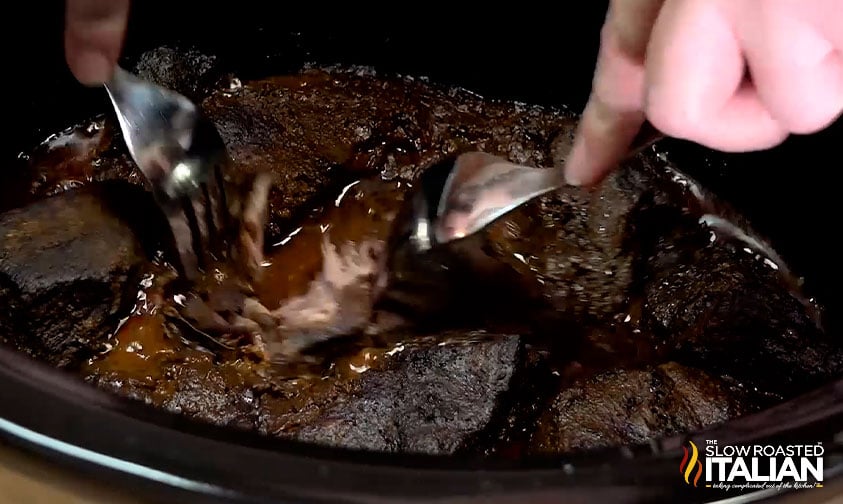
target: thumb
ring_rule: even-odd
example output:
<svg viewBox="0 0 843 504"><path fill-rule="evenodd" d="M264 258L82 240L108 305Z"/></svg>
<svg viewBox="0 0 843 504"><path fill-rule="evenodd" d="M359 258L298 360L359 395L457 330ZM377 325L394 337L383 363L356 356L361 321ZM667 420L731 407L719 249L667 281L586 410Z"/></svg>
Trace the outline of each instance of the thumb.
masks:
<svg viewBox="0 0 843 504"><path fill-rule="evenodd" d="M67 0L66 7L65 40L65 54L68 65L74 76L82 83L88 85L98 85L109 79L121 52L129 11L129 0Z"/></svg>

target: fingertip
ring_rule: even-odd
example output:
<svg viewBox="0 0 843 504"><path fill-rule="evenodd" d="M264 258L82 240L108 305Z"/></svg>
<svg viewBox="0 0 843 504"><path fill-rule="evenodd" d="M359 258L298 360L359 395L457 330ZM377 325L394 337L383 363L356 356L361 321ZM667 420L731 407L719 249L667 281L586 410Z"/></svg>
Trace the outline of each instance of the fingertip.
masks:
<svg viewBox="0 0 843 504"><path fill-rule="evenodd" d="M577 170L577 169L565 171L565 183L570 186L577 187L583 187L588 188L600 183L613 170L596 168L591 170Z"/></svg>
<svg viewBox="0 0 843 504"><path fill-rule="evenodd" d="M66 7L65 32L64 40L66 61L71 72L80 83L90 86L101 85L110 78L117 63L125 35L129 11L129 0L67 0Z"/></svg>
<svg viewBox="0 0 843 504"><path fill-rule="evenodd" d="M629 147L644 121L644 114L636 112L622 113L614 112L607 118L595 110L600 106L593 102L587 107L578 127L573 146L566 160L563 173L566 183L575 186L591 186L600 182L617 167L628 151Z"/></svg>
<svg viewBox="0 0 843 504"><path fill-rule="evenodd" d="M578 134L563 168L565 181L568 185L577 186L587 185L591 182L591 178L589 174L589 170L585 162L585 155L582 137Z"/></svg>
<svg viewBox="0 0 843 504"><path fill-rule="evenodd" d="M109 80L113 72L116 63L103 53L93 49L82 49L80 50L68 50L66 53L67 64L72 74L81 84L91 87L99 86Z"/></svg>
<svg viewBox="0 0 843 504"><path fill-rule="evenodd" d="M595 104L596 99L593 95L586 105L576 129L573 145L566 158L563 170L565 182L573 186L587 186L593 184L599 177L600 167L595 164L596 159L589 151L589 147L594 144Z"/></svg>

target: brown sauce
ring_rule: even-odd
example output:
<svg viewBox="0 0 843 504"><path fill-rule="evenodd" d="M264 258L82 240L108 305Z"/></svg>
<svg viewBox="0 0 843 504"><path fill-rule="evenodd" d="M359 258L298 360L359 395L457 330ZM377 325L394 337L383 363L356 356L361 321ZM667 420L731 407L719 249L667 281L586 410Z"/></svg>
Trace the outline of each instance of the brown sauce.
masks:
<svg viewBox="0 0 843 504"><path fill-rule="evenodd" d="M389 231L389 227L401 203L401 181L358 180L344 187L323 213L297 227L286 236L271 246L261 281L256 287L260 300L269 307L278 307L284 300L303 294L322 267L322 243L326 238L337 247L347 243L358 243L368 240L385 241Z"/></svg>
<svg viewBox="0 0 843 504"><path fill-rule="evenodd" d="M259 300L270 309L306 292L323 267L322 246L326 239L335 245L386 240L404 197L422 167L466 144L537 166L559 164L567 149L574 120L566 113L518 104L492 102L458 90L447 92L417 81L386 80L350 73L309 72L299 76L276 77L212 95L203 103L231 144L233 155L247 169L267 165L285 176L272 195L267 252L261 281L255 287ZM280 368L204 341L187 338L166 324L159 308L167 303L161 286L173 271L158 259L144 266L148 274L138 292L138 303L96 353L78 367L82 377L98 386L208 421L280 436L298 436L311 424L334 425L322 415L386 385L359 379L367 374L391 372L421 347L467 343L460 335L414 338L402 332L335 344L330 361L315 367ZM677 340L662 333L658 320L683 317L665 306L653 308L649 295L638 290L609 319L544 331L525 345L509 391L515 424L497 417L467 439L492 438L461 449L514 457L523 455L537 424L559 392L600 380L609 371L649 368L696 350L708 319L693 322ZM54 136L26 157L31 174L29 193L34 200L99 180L121 179L142 185L111 127L95 122ZM529 240L567 223L565 215L532 228L518 215L489 230L491 238L509 242L503 249L514 271L533 276L548 263L547 251ZM584 235L600 245L606 225L596 225ZM692 274L683 270L651 282L671 283ZM718 363L709 371L716 379L727 374ZM408 367L423 367L437 358L427 357ZM689 358L690 364L708 365L706 359ZM480 348L489 341L480 336L476 344ZM665 258L676 252L668 246Z"/></svg>

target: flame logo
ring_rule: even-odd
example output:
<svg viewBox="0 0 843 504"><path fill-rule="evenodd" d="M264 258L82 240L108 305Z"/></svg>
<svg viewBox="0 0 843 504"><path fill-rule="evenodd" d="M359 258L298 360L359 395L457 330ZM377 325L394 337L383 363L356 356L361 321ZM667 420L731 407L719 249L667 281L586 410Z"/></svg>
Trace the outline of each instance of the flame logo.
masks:
<svg viewBox="0 0 843 504"><path fill-rule="evenodd" d="M684 455L680 465L680 473L684 475L684 479L686 484L693 484L694 487L697 487L698 482L702 475L702 466L699 460L699 452L697 446L692 441L688 441L691 448L690 453L688 448L683 446ZM696 472L692 483L690 480L692 473Z"/></svg>

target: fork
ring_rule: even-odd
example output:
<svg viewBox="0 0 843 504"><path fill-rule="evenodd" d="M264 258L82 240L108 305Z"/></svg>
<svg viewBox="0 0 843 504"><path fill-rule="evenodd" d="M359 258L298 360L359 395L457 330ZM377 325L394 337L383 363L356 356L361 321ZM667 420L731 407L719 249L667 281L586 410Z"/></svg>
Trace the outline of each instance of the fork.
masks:
<svg viewBox="0 0 843 504"><path fill-rule="evenodd" d="M205 117L191 100L176 92L146 81L117 66L112 78L105 85L131 157L151 186L153 195L168 220L180 262L181 274L191 281L196 280L211 262L225 253L223 248L233 224L226 198L224 170L230 161L224 142L213 123Z"/></svg>

